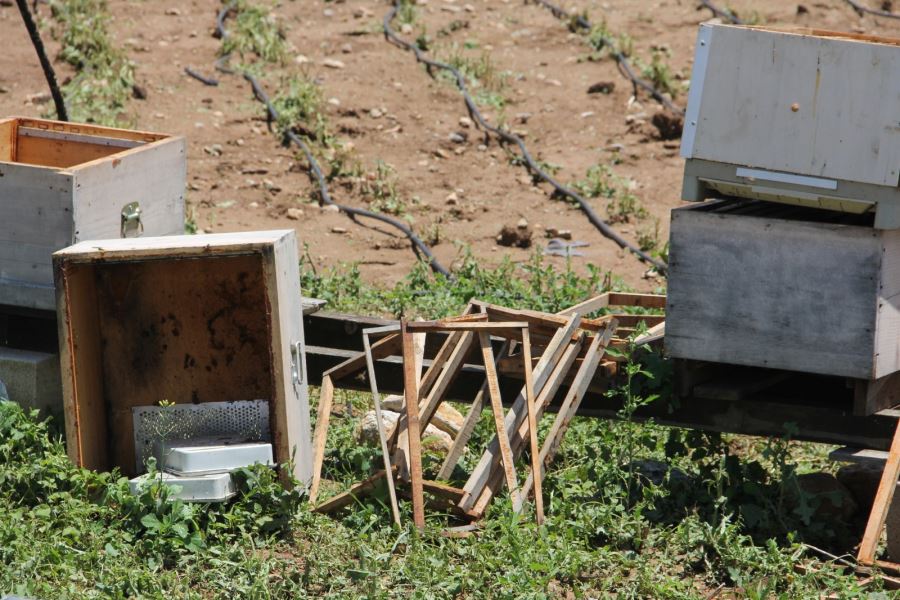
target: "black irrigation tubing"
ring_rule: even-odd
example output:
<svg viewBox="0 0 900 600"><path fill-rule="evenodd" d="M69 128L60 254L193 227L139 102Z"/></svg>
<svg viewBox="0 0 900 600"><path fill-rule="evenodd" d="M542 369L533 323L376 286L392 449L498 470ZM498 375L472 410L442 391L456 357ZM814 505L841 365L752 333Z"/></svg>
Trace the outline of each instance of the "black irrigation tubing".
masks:
<svg viewBox="0 0 900 600"><path fill-rule="evenodd" d="M861 16L865 14L869 14L874 16L895 19L900 19L900 14L894 13L889 11L867 8L855 0L844 0L848 4Z"/></svg>
<svg viewBox="0 0 900 600"><path fill-rule="evenodd" d="M293 131L287 129L284 135L286 141L294 144L301 150L309 165L309 172L316 182L322 203L336 207L355 221L360 217L371 219L387 224L399 230L410 240L416 253L425 257L432 270L451 279L451 274L436 258L429 247L404 223L391 217L378 213L337 203L332 198L329 192L326 178L307 143ZM250 85L257 100L265 106L269 124L278 121L279 115L266 92L256 77L248 71L240 73ZM224 26L225 19L233 7L227 6L218 13L216 21L216 31L220 40L228 36ZM228 59L227 54L216 61L216 69L227 74L238 74L235 70L227 65ZM186 71L189 75L208 85L218 85L217 80Z"/></svg>
<svg viewBox="0 0 900 600"><path fill-rule="evenodd" d="M503 143L516 144L529 171L552 186L557 194L567 197L575 201L591 222L604 236L612 240L621 248L629 251L634 254L641 260L652 265L662 274L666 273L666 264L655 259L626 240L617 233L599 216L585 199L574 191L564 186L543 170L535 161L521 138L510 132L487 123L468 91L464 77L459 70L448 64L428 58L418 46L409 43L398 36L391 26L400 5L395 3L382 21L386 39L401 48L414 54L417 61L426 66L429 73L433 75L432 69L440 69L452 74L463 97L470 115L480 127L498 137Z"/></svg>
<svg viewBox="0 0 900 600"><path fill-rule="evenodd" d="M58 85L54 70L47 56L43 43L32 15L27 5L26 0L16 0L18 7L32 43L37 54L54 102L58 120L63 121L68 121L68 116L63 96Z"/></svg>
<svg viewBox="0 0 900 600"><path fill-rule="evenodd" d="M683 116L685 111L674 103L662 93L650 82L638 76L635 72L628 58L616 48L615 41L607 37L602 37L602 43L608 49L614 59L621 74L631 82L634 90L634 95L637 96L638 90L642 89L658 102L676 114ZM589 20L582 15L573 15L564 9L545 0L532 0L537 4L547 9L558 19L568 21L574 26L590 32L594 28Z"/></svg>
<svg viewBox="0 0 900 600"><path fill-rule="evenodd" d="M746 23L731 11L722 9L713 4L710 0L700 0L702 6L706 8L712 12L714 16L727 21L732 24L742 25Z"/></svg>

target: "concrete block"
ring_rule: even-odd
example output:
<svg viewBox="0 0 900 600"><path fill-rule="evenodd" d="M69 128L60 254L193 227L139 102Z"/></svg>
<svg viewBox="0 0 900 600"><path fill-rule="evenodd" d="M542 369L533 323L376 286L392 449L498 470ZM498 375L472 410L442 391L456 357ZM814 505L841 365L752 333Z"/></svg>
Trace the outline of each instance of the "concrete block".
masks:
<svg viewBox="0 0 900 600"><path fill-rule="evenodd" d="M22 407L40 409L44 415L54 414L58 415L62 413L62 395L59 356L54 354L10 348L0 346L0 379L6 386L10 400L19 403Z"/></svg>

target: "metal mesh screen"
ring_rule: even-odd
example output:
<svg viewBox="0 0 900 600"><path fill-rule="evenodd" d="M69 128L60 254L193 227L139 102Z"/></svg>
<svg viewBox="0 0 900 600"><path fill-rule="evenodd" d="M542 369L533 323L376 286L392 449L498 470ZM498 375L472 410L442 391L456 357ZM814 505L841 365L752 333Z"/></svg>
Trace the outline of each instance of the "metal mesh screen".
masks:
<svg viewBox="0 0 900 600"><path fill-rule="evenodd" d="M271 442L269 419L269 403L263 399L250 401L212 402L197 404L179 404L169 407L147 406L132 407L133 418L136 470L143 473L145 461L153 455L154 444L203 438L218 438L227 440L231 443L254 442Z"/></svg>

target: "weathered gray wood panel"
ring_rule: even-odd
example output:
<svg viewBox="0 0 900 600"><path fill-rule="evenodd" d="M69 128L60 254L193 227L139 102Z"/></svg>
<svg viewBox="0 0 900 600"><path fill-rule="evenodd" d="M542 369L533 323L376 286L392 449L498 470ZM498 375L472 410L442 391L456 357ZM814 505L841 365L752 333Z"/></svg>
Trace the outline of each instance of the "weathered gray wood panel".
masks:
<svg viewBox="0 0 900 600"><path fill-rule="evenodd" d="M900 174L900 83L900 47L891 43L879 43L821 31L801 33L719 25L702 25L700 36L709 33L709 42L698 45L693 80L701 82L702 90L692 90L683 148L684 156L800 174L896 187Z"/></svg>
<svg viewBox="0 0 900 600"><path fill-rule="evenodd" d="M870 228L711 213L707 204L672 211L666 330L666 349L673 357L871 379L875 372L876 303L883 252L879 232Z"/></svg>
<svg viewBox="0 0 900 600"><path fill-rule="evenodd" d="M72 169L76 183L74 203L75 223L75 241L112 238L120 235L122 208L132 202L139 202L142 212L143 236L171 235L184 233L184 190L186 176L185 143L184 138L171 138L125 151L114 156L89 162Z"/></svg>
<svg viewBox="0 0 900 600"><path fill-rule="evenodd" d="M31 308L52 309L54 305L51 254L55 250L72 242L72 212L71 203L73 180L71 173L47 170L37 167L3 162L0 166L0 247L0 304L13 304Z"/></svg>

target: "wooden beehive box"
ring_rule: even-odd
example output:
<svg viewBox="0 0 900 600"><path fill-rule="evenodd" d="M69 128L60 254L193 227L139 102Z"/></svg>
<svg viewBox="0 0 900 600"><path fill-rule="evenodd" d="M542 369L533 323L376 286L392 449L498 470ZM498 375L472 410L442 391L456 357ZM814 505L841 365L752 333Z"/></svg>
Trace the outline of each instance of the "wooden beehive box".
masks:
<svg viewBox="0 0 900 600"><path fill-rule="evenodd" d="M873 215L854 215L759 201L720 200L672 210L665 345L672 357L741 365L764 367L866 380L878 380L900 370L900 230L879 230L872 227Z"/></svg>
<svg viewBox="0 0 900 600"><path fill-rule="evenodd" d="M79 465L100 471L118 467L127 475L135 474L132 407L158 405L162 400L178 403L267 400L275 461L282 465L293 459L294 475L305 484L311 479L311 448L296 234L291 230L207 235L120 239L82 242L53 254L58 304L58 320L67 445L70 458Z"/></svg>
<svg viewBox="0 0 900 600"><path fill-rule="evenodd" d="M47 310L55 309L51 256L53 252L82 240L122 237L170 235L184 233L184 195L186 168L184 138L152 133L28 118L0 119L0 304Z"/></svg>
<svg viewBox="0 0 900 600"><path fill-rule="evenodd" d="M800 28L755 27L703 24L699 29L681 149L686 162L683 197L692 201L729 195L814 206L849 212L876 212L875 226L880 229L900 228L900 80L900 39Z"/></svg>

